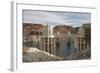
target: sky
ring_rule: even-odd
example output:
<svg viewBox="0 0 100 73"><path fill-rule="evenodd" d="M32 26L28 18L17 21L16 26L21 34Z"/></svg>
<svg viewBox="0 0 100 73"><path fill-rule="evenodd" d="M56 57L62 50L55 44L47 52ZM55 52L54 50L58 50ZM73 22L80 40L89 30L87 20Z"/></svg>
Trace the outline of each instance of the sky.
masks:
<svg viewBox="0 0 100 73"><path fill-rule="evenodd" d="M84 23L90 23L91 21L91 14L90 13L86 13L80 12L82 13L78 12L60 12L46 11L42 11L28 10L23 10L22 17L22 22L25 23L35 23L44 24L48 24L52 26L61 25L69 25L75 27L80 26Z"/></svg>

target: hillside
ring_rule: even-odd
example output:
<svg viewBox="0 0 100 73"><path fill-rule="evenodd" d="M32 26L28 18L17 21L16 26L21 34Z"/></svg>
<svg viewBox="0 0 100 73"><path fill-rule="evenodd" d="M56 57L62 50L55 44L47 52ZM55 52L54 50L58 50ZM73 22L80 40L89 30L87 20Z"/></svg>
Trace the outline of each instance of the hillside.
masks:
<svg viewBox="0 0 100 73"><path fill-rule="evenodd" d="M24 51L23 56L23 62L34 62L47 61L55 61L58 60L56 61L61 60L63 59L52 54L50 54L44 51L38 50L37 48L29 47L31 48L24 49L23 53Z"/></svg>
<svg viewBox="0 0 100 73"><path fill-rule="evenodd" d="M42 35L43 31L42 33L43 28L45 28L45 25L41 24L37 24L27 23L23 23L23 31L24 33L22 34L26 35L24 34L29 35Z"/></svg>
<svg viewBox="0 0 100 73"><path fill-rule="evenodd" d="M24 34L29 35L42 35L43 31L43 30L46 26L42 24L37 24L27 23L23 23L23 31L24 33L22 34L26 35ZM58 31L63 34L69 33L68 32L73 30L74 28L72 26L64 25L58 25L53 28L54 33L57 33Z"/></svg>
<svg viewBox="0 0 100 73"><path fill-rule="evenodd" d="M64 25L58 25L53 28L54 32L55 33L60 32L62 34L67 34L68 32L73 30L74 28L72 26Z"/></svg>

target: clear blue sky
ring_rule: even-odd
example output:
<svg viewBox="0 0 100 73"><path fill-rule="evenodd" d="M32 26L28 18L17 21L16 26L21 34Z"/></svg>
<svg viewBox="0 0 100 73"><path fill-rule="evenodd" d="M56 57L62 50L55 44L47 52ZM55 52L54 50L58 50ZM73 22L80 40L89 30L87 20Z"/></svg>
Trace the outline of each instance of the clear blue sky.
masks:
<svg viewBox="0 0 100 73"><path fill-rule="evenodd" d="M59 24L64 25L70 25L76 27L76 26L80 26L84 23L90 23L91 21L91 14L89 13L84 13L80 12L82 13L76 12L57 12L45 11L41 11L27 10L23 10L23 23L36 23L47 24L48 22L48 24L53 26L56 25L61 25Z"/></svg>

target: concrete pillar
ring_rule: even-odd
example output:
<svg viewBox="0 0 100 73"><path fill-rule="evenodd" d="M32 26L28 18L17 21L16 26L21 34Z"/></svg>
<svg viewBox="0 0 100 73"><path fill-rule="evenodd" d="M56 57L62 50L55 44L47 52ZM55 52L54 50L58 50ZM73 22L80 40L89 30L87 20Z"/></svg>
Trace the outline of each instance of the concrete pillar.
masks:
<svg viewBox="0 0 100 73"><path fill-rule="evenodd" d="M49 37L47 37L47 51L49 54Z"/></svg>
<svg viewBox="0 0 100 73"><path fill-rule="evenodd" d="M56 55L56 51L55 44L55 37L53 43L54 44L53 49L53 54Z"/></svg>
<svg viewBox="0 0 100 73"><path fill-rule="evenodd" d="M51 50L52 55L53 53L53 38L51 38L51 49L50 47Z"/></svg>
<svg viewBox="0 0 100 73"><path fill-rule="evenodd" d="M84 49L86 49L85 46L86 48L85 42L85 38L84 41Z"/></svg>
<svg viewBox="0 0 100 73"><path fill-rule="evenodd" d="M41 42L41 36L40 38L40 50L42 50L42 42L41 44L42 40Z"/></svg>
<svg viewBox="0 0 100 73"><path fill-rule="evenodd" d="M79 44L80 42L79 46L80 52L81 50L81 37L79 37Z"/></svg>
<svg viewBox="0 0 100 73"><path fill-rule="evenodd" d="M45 37L43 37L43 43L44 41L43 47L44 47L43 51L45 51Z"/></svg>

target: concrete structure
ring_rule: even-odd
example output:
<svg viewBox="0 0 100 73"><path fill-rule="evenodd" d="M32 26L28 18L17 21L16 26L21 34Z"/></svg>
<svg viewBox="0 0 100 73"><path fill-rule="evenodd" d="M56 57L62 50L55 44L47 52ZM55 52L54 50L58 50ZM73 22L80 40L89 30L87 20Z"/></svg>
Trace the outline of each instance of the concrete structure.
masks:
<svg viewBox="0 0 100 73"><path fill-rule="evenodd" d="M91 47L90 48L91 44L90 45L91 37L91 33L90 24L83 24L83 26L79 27L78 33L75 38L74 36L75 39L74 40L75 44L74 42L75 49L76 48L80 51L84 50L85 49L90 49Z"/></svg>
<svg viewBox="0 0 100 73"><path fill-rule="evenodd" d="M43 30L43 35L41 37L41 42L40 40L41 45L39 46L41 46L41 50L43 50L49 53L54 54L56 53L55 45L55 41L53 33L53 29L47 24L47 25Z"/></svg>
<svg viewBox="0 0 100 73"><path fill-rule="evenodd" d="M43 32L41 36L41 34L39 35L40 34L36 35L33 35L27 39L30 41L32 41L32 47L34 47L43 51L45 51L51 54L53 54L61 57L65 59L66 59L66 57L73 53L75 53L77 51L82 51L82 50L90 48L91 43L90 45L91 37L90 39L91 34L89 33L91 33L90 29L90 25L88 24L83 24L83 26L79 27L78 32L74 34L72 34L69 30L68 33L64 34L64 33L57 32L55 33L53 32L53 28L51 27L47 24L43 30L41 31Z"/></svg>
<svg viewBox="0 0 100 73"><path fill-rule="evenodd" d="M41 41L40 39L41 44L40 47L41 45L41 50L43 50L49 53L54 54L61 57L65 57L64 58L71 54L71 52L73 52L75 50L73 46L75 46L72 44L74 44L73 40L74 41L73 37L74 37L69 31L68 34L64 34L60 33L59 32L54 35L53 31L53 27L52 29L48 24L47 26L44 30L43 28L43 35L41 37Z"/></svg>

